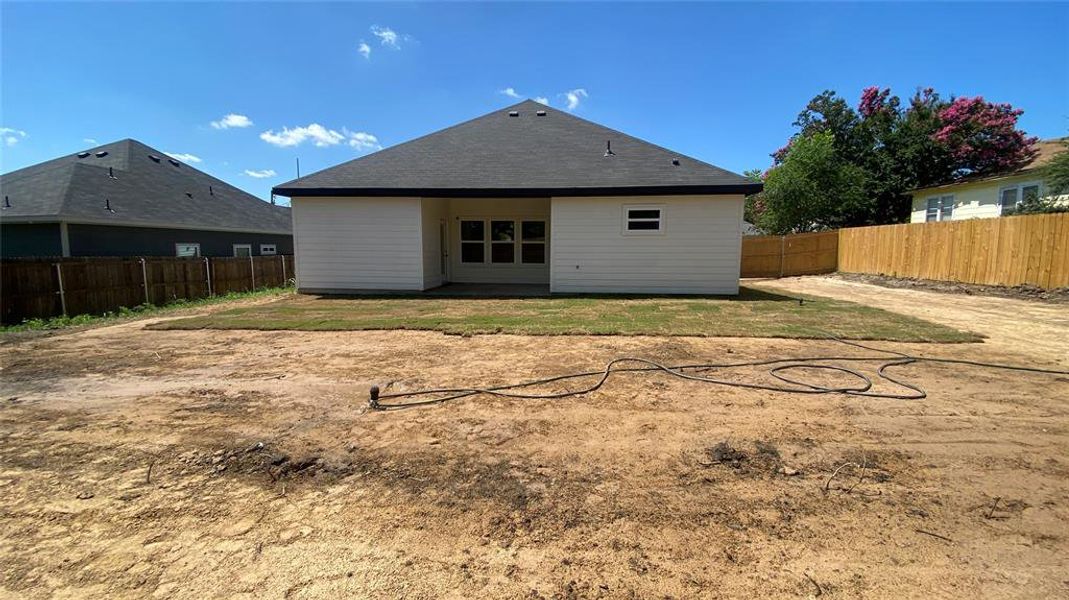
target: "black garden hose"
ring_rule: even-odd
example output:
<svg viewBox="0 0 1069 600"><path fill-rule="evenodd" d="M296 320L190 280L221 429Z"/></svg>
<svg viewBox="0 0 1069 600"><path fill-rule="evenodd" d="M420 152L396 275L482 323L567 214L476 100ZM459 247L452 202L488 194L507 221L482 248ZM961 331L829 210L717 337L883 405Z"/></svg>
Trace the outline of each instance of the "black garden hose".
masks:
<svg viewBox="0 0 1069 600"><path fill-rule="evenodd" d="M710 363L667 366L648 359L633 357L620 357L609 361L602 370L572 373L518 383L484 388L442 388L380 394L377 387L372 388L370 406L376 410L394 410L436 404L479 394L518 399L558 399L586 394L601 388L613 373L638 372L662 372L682 379L731 387L798 394L840 394L873 398L904 400L919 400L927 397L926 392L917 385L894 377L887 373L888 368L923 362L956 364L987 368L1069 376L1069 371L955 359L927 357L871 347L837 338L829 338L844 344L885 354L881 356L819 356L795 358L781 358L728 363ZM707 377L696 373L714 370L725 370L760 366L771 366L766 373L788 385L741 382ZM785 372L804 369L830 371L849 375L858 381L854 386L829 387L786 376ZM873 379L863 373L845 366L822 364L833 361L848 362L883 361L876 371L879 379L909 390L905 393L873 392ZM510 391L562 381L596 376L598 381L584 388L552 393L526 393ZM381 402L390 399L414 398L422 396L435 397L404 402ZM622 363L636 363L641 366L616 367ZM896 356L888 361L887 353Z"/></svg>

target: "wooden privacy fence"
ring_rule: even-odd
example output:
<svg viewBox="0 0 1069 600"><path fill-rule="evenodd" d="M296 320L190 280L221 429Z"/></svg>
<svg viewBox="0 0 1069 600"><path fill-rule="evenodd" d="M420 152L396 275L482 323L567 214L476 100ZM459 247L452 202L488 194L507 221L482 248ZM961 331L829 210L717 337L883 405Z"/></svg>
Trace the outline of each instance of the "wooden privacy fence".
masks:
<svg viewBox="0 0 1069 600"><path fill-rule="evenodd" d="M1069 213L1061 213L958 221L891 225L843 229L839 231L838 269L843 272L860 273L992 285L1012 286L1026 284L1047 288L1069 287Z"/></svg>
<svg viewBox="0 0 1069 600"><path fill-rule="evenodd" d="M238 258L174 257L11 259L0 262L0 321L9 324L33 318L47 318L61 315L98 314L143 304L161 305L180 299L195 299L262 288L287 285L294 274L293 256L276 255Z"/></svg>
<svg viewBox="0 0 1069 600"><path fill-rule="evenodd" d="M838 252L838 231L827 231L825 232L797 234L782 236L746 236L742 238L741 277L777 277L828 273L836 271Z"/></svg>

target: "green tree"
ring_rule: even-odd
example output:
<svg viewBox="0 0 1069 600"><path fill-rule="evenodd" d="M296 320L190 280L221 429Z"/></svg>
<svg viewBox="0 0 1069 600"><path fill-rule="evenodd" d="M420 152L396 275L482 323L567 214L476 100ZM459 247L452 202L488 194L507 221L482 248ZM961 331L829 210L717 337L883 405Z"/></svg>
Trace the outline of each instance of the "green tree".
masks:
<svg viewBox="0 0 1069 600"><path fill-rule="evenodd" d="M1042 176L1045 180L1050 194L1055 195L1064 195L1069 194L1069 138L1062 138L1061 143L1064 149L1054 156L1050 162L1042 169Z"/></svg>
<svg viewBox="0 0 1069 600"><path fill-rule="evenodd" d="M744 205L744 220L753 225L759 228L758 223L760 219L760 215L764 209L762 199L762 193L747 195ZM743 172L744 176L751 181L758 183L763 183L763 175L761 169L751 169Z"/></svg>
<svg viewBox="0 0 1069 600"><path fill-rule="evenodd" d="M834 212L817 221L852 226L904 222L910 213L910 190L953 181L964 176L987 175L1011 171L1024 164L1035 155L1035 138L1029 138L1015 127L1021 111L1009 105L988 102L981 97L943 99L930 88L917 91L906 106L886 88L870 87L863 90L856 110L833 91L825 91L808 102L793 124L798 129L785 146L771 154L775 162L768 176L780 169L798 144L819 134L828 134L839 163L848 164L861 171L865 198L854 205L837 207ZM748 203L754 213L762 212L763 222L791 223L791 217L780 218L763 212L789 208L776 206L770 201L762 206L760 197Z"/></svg>
<svg viewBox="0 0 1069 600"><path fill-rule="evenodd" d="M765 178L765 188L761 199L764 209L759 215L757 225L764 231L774 234L814 231L845 226L857 220L857 213L866 211L866 176L864 170L841 158L836 148L835 137L831 131L823 131L796 138L778 166L771 170Z"/></svg>
<svg viewBox="0 0 1069 600"><path fill-rule="evenodd" d="M1015 215L1069 212L1069 203L1059 196L1069 195L1069 137L1060 141L1065 149L1058 152L1039 172L1047 186L1047 195L1026 197L1019 205L1006 214L1017 214Z"/></svg>

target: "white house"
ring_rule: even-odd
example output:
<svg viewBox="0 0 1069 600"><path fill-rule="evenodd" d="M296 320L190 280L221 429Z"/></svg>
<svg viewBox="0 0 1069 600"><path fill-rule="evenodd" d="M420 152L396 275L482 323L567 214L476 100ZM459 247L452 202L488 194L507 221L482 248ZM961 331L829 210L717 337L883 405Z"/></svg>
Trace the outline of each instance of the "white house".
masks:
<svg viewBox="0 0 1069 600"><path fill-rule="evenodd" d="M744 196L762 188L741 176L532 101L527 101L278 186L273 192L292 199L298 289L303 292L420 291L451 283L535 284L555 293L737 294Z"/></svg>
<svg viewBox="0 0 1069 600"><path fill-rule="evenodd" d="M970 179L944 185L918 189L911 192L912 200L911 223L997 217L1031 196L1036 198L1048 195L1047 187L1038 170L1047 164L1057 154L1065 149L1064 140L1054 139L1038 142L1038 155L1029 163L1016 171L1001 175Z"/></svg>

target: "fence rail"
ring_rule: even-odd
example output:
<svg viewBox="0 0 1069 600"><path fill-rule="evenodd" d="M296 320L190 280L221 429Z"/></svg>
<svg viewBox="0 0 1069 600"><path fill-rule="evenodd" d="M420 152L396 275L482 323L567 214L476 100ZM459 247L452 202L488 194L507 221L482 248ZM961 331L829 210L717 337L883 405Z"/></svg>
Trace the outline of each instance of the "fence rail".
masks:
<svg viewBox="0 0 1069 600"><path fill-rule="evenodd" d="M838 269L843 272L862 273L979 284L1011 286L1027 284L1049 289L1069 286L1069 213L1060 213L931 223L905 224L843 229L839 231Z"/></svg>
<svg viewBox="0 0 1069 600"><path fill-rule="evenodd" d="M838 252L838 231L828 231L827 232L809 233L780 236L744 236L742 241L741 277L778 277L829 273L836 271Z"/></svg>
<svg viewBox="0 0 1069 600"><path fill-rule="evenodd" d="M294 275L293 256L278 255L240 258L193 257L97 258L7 259L0 262L0 321L7 324L33 318L47 318L63 315L98 314L147 303L159 305L181 299L195 299L286 284Z"/></svg>

